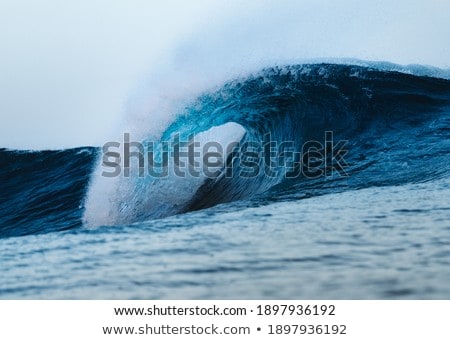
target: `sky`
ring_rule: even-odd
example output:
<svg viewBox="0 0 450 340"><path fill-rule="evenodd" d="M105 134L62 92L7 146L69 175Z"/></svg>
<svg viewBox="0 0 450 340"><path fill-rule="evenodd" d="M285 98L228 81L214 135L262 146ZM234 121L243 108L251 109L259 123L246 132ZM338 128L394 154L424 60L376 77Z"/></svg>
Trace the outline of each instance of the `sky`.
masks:
<svg viewBox="0 0 450 340"><path fill-rule="evenodd" d="M306 0L292 1L198 1L99 0L70 2L51 0L32 1L14 0L0 0L0 147L24 149L53 149L103 144L124 127L162 124L171 106L167 105L183 97L193 96L229 77L278 62L294 62L312 58L355 58L365 60L388 61L400 64L424 64L450 69L450 2L445 0L417 1ZM158 116L148 112L158 110L164 112Z"/></svg>

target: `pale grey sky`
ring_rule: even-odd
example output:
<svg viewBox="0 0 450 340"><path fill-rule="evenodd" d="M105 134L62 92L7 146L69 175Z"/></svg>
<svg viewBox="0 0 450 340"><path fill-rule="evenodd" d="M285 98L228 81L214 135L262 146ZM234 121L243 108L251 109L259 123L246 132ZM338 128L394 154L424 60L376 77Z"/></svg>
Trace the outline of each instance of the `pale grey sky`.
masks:
<svg viewBox="0 0 450 340"><path fill-rule="evenodd" d="M450 2L445 0L425 1L358 1L354 0L256 1L148 1L140 0L122 1L102 0L67 2L52 0L30 1L0 0L0 147L32 149L69 147L85 145L101 145L119 128L124 116L129 115L137 92L142 98L149 83L158 88L157 79L153 80L154 68L161 67L160 59L164 56L170 59L169 67L200 73L203 78L214 77L214 70L244 69L279 60L299 60L307 58L347 57L368 60L384 60L402 64L416 63L450 68ZM164 87L177 89L177 79L172 76L165 82Z"/></svg>

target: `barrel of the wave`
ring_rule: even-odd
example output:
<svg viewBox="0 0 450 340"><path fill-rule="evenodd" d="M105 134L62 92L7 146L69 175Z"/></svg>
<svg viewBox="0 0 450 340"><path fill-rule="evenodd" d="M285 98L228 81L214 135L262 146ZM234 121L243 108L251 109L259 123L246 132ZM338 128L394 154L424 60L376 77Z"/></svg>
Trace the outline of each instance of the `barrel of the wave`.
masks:
<svg viewBox="0 0 450 340"><path fill-rule="evenodd" d="M143 155L145 160L143 170L137 162L129 162L136 167L128 171L127 177L122 173L113 178L97 176L92 181L88 198L85 204L84 223L88 226L127 224L133 222L164 217L187 211L205 192L225 175L226 165L230 163L232 155L236 150L246 134L246 129L241 125L233 122L229 122L198 133L188 140L181 140L176 133L168 140L151 143L152 147L148 149L149 143L143 143L146 147ZM156 170L154 166L157 162L153 159L157 156L168 161ZM155 149L159 150L156 156ZM164 148L159 147L164 144Z"/></svg>

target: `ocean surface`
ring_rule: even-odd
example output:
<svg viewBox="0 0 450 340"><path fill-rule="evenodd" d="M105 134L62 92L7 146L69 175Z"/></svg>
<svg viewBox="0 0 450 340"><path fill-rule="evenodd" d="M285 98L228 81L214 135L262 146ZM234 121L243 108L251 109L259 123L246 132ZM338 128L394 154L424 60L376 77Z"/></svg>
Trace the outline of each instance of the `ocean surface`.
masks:
<svg viewBox="0 0 450 340"><path fill-rule="evenodd" d="M319 63L271 67L228 82L191 100L155 141L158 145L176 135L222 141L238 139L242 143L258 143L267 136L279 143L291 141L298 152L307 141L324 141L326 131L332 131L334 142L345 141L345 173L327 170L327 162L317 163L317 171L329 175L315 176L302 174L288 179L287 164L275 163L273 176L260 172L254 176L241 176L249 159L239 162L234 158L226 164L235 168L231 176L180 178L172 174L164 178L119 175L113 178L103 176L102 147L90 147L48 151L0 150L0 298L13 299L450 299L450 80L435 69L417 66L406 69L390 64L358 65ZM261 153L255 153L251 161L262 169L266 163Z"/></svg>

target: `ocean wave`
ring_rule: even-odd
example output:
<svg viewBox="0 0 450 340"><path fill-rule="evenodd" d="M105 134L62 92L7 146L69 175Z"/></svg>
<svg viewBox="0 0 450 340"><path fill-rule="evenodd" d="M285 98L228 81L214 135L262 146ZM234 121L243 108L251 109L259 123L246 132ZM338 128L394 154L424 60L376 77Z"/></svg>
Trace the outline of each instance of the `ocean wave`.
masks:
<svg viewBox="0 0 450 340"><path fill-rule="evenodd" d="M158 142L169 141L176 137L187 140L198 134L228 123L238 124L246 130L244 143L261 143L269 134L271 140L279 144L288 141L293 143L295 151L300 151L306 141L323 141L325 132L331 130L335 139L349 141L349 174L359 172L375 163L391 172L393 176L371 174L370 178L358 177L357 185L372 183L391 183L390 178L409 178L413 180L427 176L426 166L412 171L404 171L412 162L412 155L404 155L402 147L408 146L409 151L417 158L423 143L429 146L429 139L416 141L427 126L432 126L432 135L446 134L446 126L448 122L450 82L444 79L413 75L394 71L384 71L380 68L351 65L321 63L296 65L268 68L254 74L228 82L216 90L204 93L190 103L165 130ZM277 175L269 177L263 170L254 176L240 176L242 162L235 167L234 176L220 176L214 179L187 178L181 181L174 175L163 178L148 176L127 178L120 176L112 180L101 176L101 165L95 172L87 198L85 220L88 225L102 225L127 224L143 220L167 216L231 201L251 198L264 193L275 186L288 185L302 193L301 185L305 185L305 175L288 180L282 163L276 171ZM315 179L316 186L335 177ZM256 163L262 166L264 161L260 153ZM400 148L391 154L389 150ZM353 182L353 174L347 181ZM336 181L343 180L339 175Z"/></svg>
<svg viewBox="0 0 450 340"><path fill-rule="evenodd" d="M56 151L24 151L0 150L2 193L0 204L0 237L8 237L78 228L82 226L121 225L178 214L236 200L259 202L270 200L296 200L330 192L342 191L380 185L399 185L403 183L429 181L449 175L450 82L444 71L416 66L402 68L386 63L359 65L320 63L269 67L250 75L227 82L219 88L202 93L176 114L174 119L156 140L153 135L137 141L144 143L155 142L156 148L175 137L186 140L200 139L201 143L217 141L223 144L233 141L243 144L260 143L268 137L278 145L290 141L295 152L300 152L307 141L324 141L327 131L332 132L335 141L347 141L346 176L339 174L328 176L287 176L286 163L276 163L272 177L262 171L252 176L242 176L243 164L227 156L215 177L189 176L182 178L173 174L162 178L147 175L142 177L120 175L113 178L103 177L102 150L97 148L84 148ZM264 157L258 152L254 164L264 167ZM230 165L234 166L232 176L224 176L223 171ZM148 125L157 124L149 120Z"/></svg>

